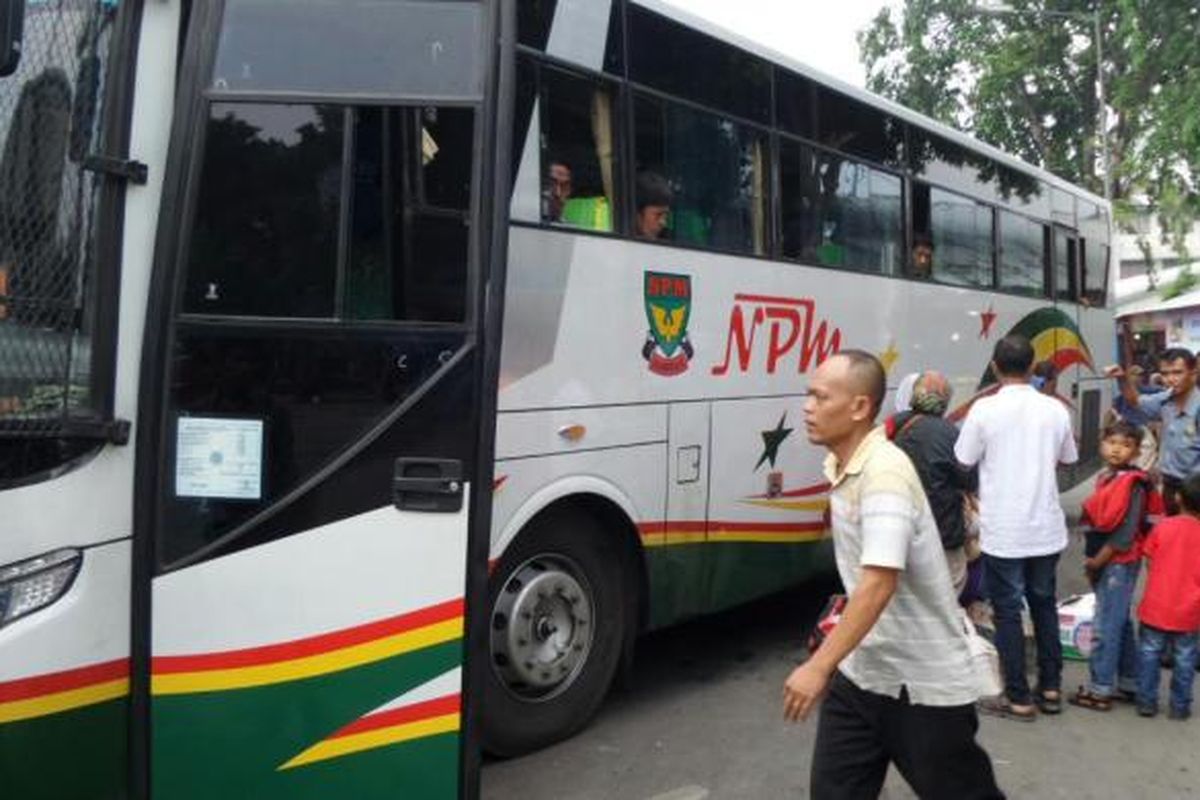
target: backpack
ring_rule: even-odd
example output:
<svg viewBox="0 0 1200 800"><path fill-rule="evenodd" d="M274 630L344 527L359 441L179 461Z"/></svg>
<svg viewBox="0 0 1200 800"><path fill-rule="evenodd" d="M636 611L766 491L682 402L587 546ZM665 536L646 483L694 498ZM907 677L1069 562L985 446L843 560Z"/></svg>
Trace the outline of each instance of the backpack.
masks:
<svg viewBox="0 0 1200 800"><path fill-rule="evenodd" d="M1162 495L1154 486L1148 475L1140 470L1129 470L1113 476L1102 476L1097 479L1096 490L1083 503L1083 520L1097 531L1111 532L1121 524L1130 503L1134 485L1141 485L1145 493L1145 501L1138 535L1145 535L1165 512L1165 505Z"/></svg>

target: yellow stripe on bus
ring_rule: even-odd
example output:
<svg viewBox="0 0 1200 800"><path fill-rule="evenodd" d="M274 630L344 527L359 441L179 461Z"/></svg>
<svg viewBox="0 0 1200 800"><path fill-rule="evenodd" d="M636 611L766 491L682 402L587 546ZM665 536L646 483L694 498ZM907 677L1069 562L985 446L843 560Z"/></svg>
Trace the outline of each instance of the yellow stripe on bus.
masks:
<svg viewBox="0 0 1200 800"><path fill-rule="evenodd" d="M28 699L0 703L0 724L48 715L96 704L126 696L129 692L129 678L120 678L76 689L50 694Z"/></svg>
<svg viewBox="0 0 1200 800"><path fill-rule="evenodd" d="M693 531L672 531L665 533L659 533L643 534L643 547L660 547L696 543L703 543L706 539L706 534L704 530L697 530Z"/></svg>
<svg viewBox="0 0 1200 800"><path fill-rule="evenodd" d="M829 506L829 499L813 500L756 499L741 501L747 504L752 505L777 509L818 512L824 512Z"/></svg>
<svg viewBox="0 0 1200 800"><path fill-rule="evenodd" d="M310 656L261 665L180 673L153 674L151 684L154 695L181 694L246 688L312 677L370 663L415 650L463 638L463 621L461 617L373 641Z"/></svg>
<svg viewBox="0 0 1200 800"><path fill-rule="evenodd" d="M702 531L681 533L668 533L664 539L646 537L642 543L645 548L657 548L688 544L711 542L776 543L801 543L818 541L828 537L828 530L818 531L804 531L790 532L743 530L729 531L714 529L706 533Z"/></svg>
<svg viewBox="0 0 1200 800"><path fill-rule="evenodd" d="M768 531L760 531L746 530L730 531L714 530L709 533L708 541L727 542L772 543L798 543L818 541L828 537L828 530L816 531L806 531L783 533Z"/></svg>
<svg viewBox="0 0 1200 800"><path fill-rule="evenodd" d="M278 768L280 771L304 765L411 740L460 730L460 714L454 713L437 717L325 740L304 751Z"/></svg>

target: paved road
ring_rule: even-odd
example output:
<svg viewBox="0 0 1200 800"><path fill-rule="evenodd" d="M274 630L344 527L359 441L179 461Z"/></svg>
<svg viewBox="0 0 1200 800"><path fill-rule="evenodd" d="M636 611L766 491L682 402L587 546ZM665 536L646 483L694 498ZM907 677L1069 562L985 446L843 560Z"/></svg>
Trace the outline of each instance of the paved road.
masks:
<svg viewBox="0 0 1200 800"><path fill-rule="evenodd" d="M780 696L782 681L799 656L801 639L831 587L811 586L731 612L652 635L641 642L632 686L613 693L594 723L573 739L525 758L486 764L483 774L483 796L489 800L708 800L807 797L807 777L815 725L788 726L781 719ZM993 757L1001 785L1012 798L1178 798L1200 796L1200 718L1189 723L1139 719L1130 707L1119 707L1107 715L1069 708L1061 718L1042 718L1034 725L983 718L980 739ZM1059 569L1063 593L1082 589L1080 543L1074 540ZM893 800L915 796L894 772L882 796ZM1064 684L1072 688L1086 678L1085 665L1068 663ZM1075 507L1081 493L1064 495L1064 506Z"/></svg>

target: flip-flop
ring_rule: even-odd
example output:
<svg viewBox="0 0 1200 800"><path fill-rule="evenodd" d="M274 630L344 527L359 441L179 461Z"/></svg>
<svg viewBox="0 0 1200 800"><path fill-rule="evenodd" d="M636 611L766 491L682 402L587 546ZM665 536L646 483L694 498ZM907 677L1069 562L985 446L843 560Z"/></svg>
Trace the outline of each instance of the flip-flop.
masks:
<svg viewBox="0 0 1200 800"><path fill-rule="evenodd" d="M1098 696L1081 686L1068 700L1071 705L1099 712L1107 712L1111 710L1112 706L1112 702L1111 698Z"/></svg>
<svg viewBox="0 0 1200 800"><path fill-rule="evenodd" d="M978 711L983 714L1023 722L1035 722L1037 717L1036 710L1032 707L1027 711L1017 711L1013 704L1004 697L981 699L977 704Z"/></svg>

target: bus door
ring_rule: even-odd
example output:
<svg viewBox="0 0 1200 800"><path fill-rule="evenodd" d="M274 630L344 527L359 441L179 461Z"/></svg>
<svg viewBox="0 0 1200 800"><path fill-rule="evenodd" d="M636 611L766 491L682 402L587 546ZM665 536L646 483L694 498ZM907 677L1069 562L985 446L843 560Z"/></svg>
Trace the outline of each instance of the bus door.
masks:
<svg viewBox="0 0 1200 800"><path fill-rule="evenodd" d="M491 199L506 196L507 166L494 156L508 152L492 91L512 55L493 55L499 4L455 1L228 0L194 5L177 104L144 367L136 544L147 566L135 577L134 662L135 790L157 798L451 798L475 793L468 700L473 679L465 662L474 587L485 588L495 381L495 311L501 277L489 254L505 252Z"/></svg>

